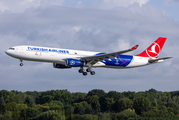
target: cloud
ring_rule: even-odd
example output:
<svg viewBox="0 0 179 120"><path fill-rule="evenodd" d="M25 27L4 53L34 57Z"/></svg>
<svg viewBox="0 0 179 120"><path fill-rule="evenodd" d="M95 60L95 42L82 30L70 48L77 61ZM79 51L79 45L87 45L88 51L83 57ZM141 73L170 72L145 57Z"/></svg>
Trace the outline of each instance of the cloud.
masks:
<svg viewBox="0 0 179 120"><path fill-rule="evenodd" d="M134 4L135 3L137 3L141 6L139 7L142 7L142 5L147 3L149 0L126 0L128 1L124 0L97 0L93 5L96 7L103 9L111 9L119 7L128 7Z"/></svg>
<svg viewBox="0 0 179 120"><path fill-rule="evenodd" d="M97 9L95 8L100 9L114 9L118 7L128 7L136 3L140 5L141 8L143 6L141 5L147 4L149 0L95 0L94 2L90 1L91 2L87 1L81 1L75 0L72 2L76 2L76 7L81 8L93 8Z"/></svg>
<svg viewBox="0 0 179 120"><path fill-rule="evenodd" d="M48 6L55 5L62 5L64 0L15 0L17 1L11 0L3 0L1 1L0 2L0 11L3 12L7 11L14 12L24 12L26 9L34 7L35 8Z"/></svg>
<svg viewBox="0 0 179 120"><path fill-rule="evenodd" d="M165 0L164 3L166 5L179 5L179 1L177 0Z"/></svg>

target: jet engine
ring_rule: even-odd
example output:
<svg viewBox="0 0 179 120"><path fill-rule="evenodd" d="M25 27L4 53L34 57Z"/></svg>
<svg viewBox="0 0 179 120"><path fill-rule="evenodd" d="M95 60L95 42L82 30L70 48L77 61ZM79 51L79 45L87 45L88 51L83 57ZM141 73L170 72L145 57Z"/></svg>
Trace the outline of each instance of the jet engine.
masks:
<svg viewBox="0 0 179 120"><path fill-rule="evenodd" d="M53 63L53 67L55 68L62 69L70 68L72 67L68 66L56 63Z"/></svg>

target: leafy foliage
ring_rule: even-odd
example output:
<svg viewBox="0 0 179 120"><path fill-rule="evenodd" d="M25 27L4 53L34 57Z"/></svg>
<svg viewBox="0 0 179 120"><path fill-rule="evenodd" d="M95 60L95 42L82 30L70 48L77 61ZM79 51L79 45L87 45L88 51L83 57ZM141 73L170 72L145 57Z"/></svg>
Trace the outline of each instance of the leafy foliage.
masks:
<svg viewBox="0 0 179 120"><path fill-rule="evenodd" d="M138 97L140 98L136 98L134 101L134 108L136 112L138 115L142 114L142 112L145 112L149 110L150 108L150 101L144 97Z"/></svg>
<svg viewBox="0 0 179 120"><path fill-rule="evenodd" d="M118 101L116 101L115 107L115 111L118 112L120 112L124 110L129 108L133 108L133 101L129 100L131 99L125 98L123 98Z"/></svg>
<svg viewBox="0 0 179 120"><path fill-rule="evenodd" d="M65 116L61 113L54 111L49 111L45 112L44 113L40 114L41 115L36 118L32 120L65 120Z"/></svg>
<svg viewBox="0 0 179 120"><path fill-rule="evenodd" d="M168 120L166 119L174 120L179 119L179 91L167 92L161 92L156 90L152 88L150 90L142 92L133 92L129 91L125 92L110 91L106 94L103 90L97 89L92 90L87 93L82 93L78 92L76 93L72 93L67 90L55 90L40 92L35 91L33 92L28 91L28 92L11 91L1 90L0 93L0 120L119 120L117 119L124 120L151 120L155 119L160 120Z"/></svg>
<svg viewBox="0 0 179 120"><path fill-rule="evenodd" d="M32 107L33 103L30 97L28 95L25 99L25 102L24 103L28 105L30 107Z"/></svg>
<svg viewBox="0 0 179 120"><path fill-rule="evenodd" d="M3 96L4 95L1 95L0 100L0 108L4 107L5 103Z"/></svg>

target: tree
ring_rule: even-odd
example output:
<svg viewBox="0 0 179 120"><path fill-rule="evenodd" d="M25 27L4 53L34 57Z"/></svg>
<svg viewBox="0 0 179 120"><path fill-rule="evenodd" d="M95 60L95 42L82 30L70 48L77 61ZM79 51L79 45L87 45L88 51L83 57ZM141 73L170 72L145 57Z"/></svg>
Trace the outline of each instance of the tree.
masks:
<svg viewBox="0 0 179 120"><path fill-rule="evenodd" d="M17 103L13 102L9 102L11 103L7 103L5 106L5 110L10 111L18 111L19 110L18 107Z"/></svg>
<svg viewBox="0 0 179 120"><path fill-rule="evenodd" d="M36 97L42 92L32 91L28 91L24 93L28 96L30 96L30 97L34 104L35 102Z"/></svg>
<svg viewBox="0 0 179 120"><path fill-rule="evenodd" d="M90 105L85 101L78 103L73 103L74 111L75 114L82 114L80 115L87 114L91 114L92 112L92 110L91 105Z"/></svg>
<svg viewBox="0 0 179 120"><path fill-rule="evenodd" d="M55 91L56 93L54 97L54 100L60 101L65 105L71 104L72 98L72 94L67 90L57 90Z"/></svg>
<svg viewBox="0 0 179 120"><path fill-rule="evenodd" d="M140 98L136 98L134 101L134 105L133 106L135 110L135 112L139 115L141 115L142 112L145 112L149 110L150 106L150 101L144 97L138 97Z"/></svg>
<svg viewBox="0 0 179 120"><path fill-rule="evenodd" d="M63 112L64 111L64 107L62 102L60 101L51 101L53 102L43 104L43 106L49 107L49 110L53 110Z"/></svg>
<svg viewBox="0 0 179 120"><path fill-rule="evenodd" d="M90 96L97 95L99 98L104 97L105 97L106 93L105 94L104 90L96 89L92 89L94 90L89 91L87 95Z"/></svg>
<svg viewBox="0 0 179 120"><path fill-rule="evenodd" d="M69 91L65 90L53 90L49 91L43 92L36 98L36 104L41 104L50 103L50 102L55 100L57 101L61 101L64 105L71 104L72 99L72 95Z"/></svg>
<svg viewBox="0 0 179 120"><path fill-rule="evenodd" d="M156 90L152 88L148 90L148 92L157 93L157 90Z"/></svg>
<svg viewBox="0 0 179 120"><path fill-rule="evenodd" d="M132 117L137 117L138 115L134 112L136 111L129 108L127 109L126 109L120 112L119 114L127 117L127 118Z"/></svg>
<svg viewBox="0 0 179 120"><path fill-rule="evenodd" d="M40 112L44 112L49 111L50 107L48 106L46 106L38 104L37 105L33 105L32 108L38 109Z"/></svg>
<svg viewBox="0 0 179 120"><path fill-rule="evenodd" d="M41 95L37 97L36 100L36 104L40 104L49 103L53 100L53 96L49 95Z"/></svg>
<svg viewBox="0 0 179 120"><path fill-rule="evenodd" d="M120 112L124 110L129 108L133 108L133 103L130 99L126 98L124 98L120 99L120 100L116 102L115 106L116 110L116 112Z"/></svg>
<svg viewBox="0 0 179 120"><path fill-rule="evenodd" d="M4 108L5 103L4 99L3 94L1 94L0 101L0 110L3 106Z"/></svg>
<svg viewBox="0 0 179 120"><path fill-rule="evenodd" d="M71 102L78 103L76 102L81 102L83 98L84 99L87 95L87 93L82 93L78 92L76 93L72 93L72 97L73 101Z"/></svg>
<svg viewBox="0 0 179 120"><path fill-rule="evenodd" d="M60 101L58 101L54 100L56 101L52 101L49 103L42 104L45 106L53 107L58 106L62 108L64 107L63 103Z"/></svg>
<svg viewBox="0 0 179 120"><path fill-rule="evenodd" d="M4 115L0 116L0 120L15 120L11 117L13 116L9 113L5 113Z"/></svg>
<svg viewBox="0 0 179 120"><path fill-rule="evenodd" d="M112 120L110 114L108 113L99 113L98 116L98 120Z"/></svg>
<svg viewBox="0 0 179 120"><path fill-rule="evenodd" d="M98 113L100 110L101 105L100 105L99 101L99 97L96 95L92 95L94 96L88 96L84 99L89 103L87 104L90 104L92 108L94 113Z"/></svg>
<svg viewBox="0 0 179 120"><path fill-rule="evenodd" d="M105 98L105 111L110 112L108 111L113 111L113 106L115 102L113 98Z"/></svg>
<svg viewBox="0 0 179 120"><path fill-rule="evenodd" d="M1 94L0 101L0 113L2 113L2 114L6 111L4 110L5 102L3 96L3 94Z"/></svg>
<svg viewBox="0 0 179 120"><path fill-rule="evenodd" d="M74 113L77 114L81 114L81 115L85 114L85 108L82 103L76 103L72 104L76 107L74 107Z"/></svg>
<svg viewBox="0 0 179 120"><path fill-rule="evenodd" d="M80 103L84 106L85 110L85 114L92 114L92 108L90 104L89 104L85 101L84 101Z"/></svg>
<svg viewBox="0 0 179 120"><path fill-rule="evenodd" d="M74 111L73 107L70 105L65 105L64 108L65 112L65 116L66 120L71 120L72 115Z"/></svg>
<svg viewBox="0 0 179 120"><path fill-rule="evenodd" d="M125 96L123 97L126 97L132 100L134 99L136 93L134 92L129 91L127 92L123 92L121 93Z"/></svg>
<svg viewBox="0 0 179 120"><path fill-rule="evenodd" d="M167 112L167 107L162 105L163 106L159 106L158 109L159 110L164 111L162 112Z"/></svg>
<svg viewBox="0 0 179 120"><path fill-rule="evenodd" d="M170 110L172 109L169 110L172 112L173 112L173 113L178 115L179 113L179 105L176 105L178 104L172 101L169 101L166 105L166 107L170 108L172 108L173 111Z"/></svg>
<svg viewBox="0 0 179 120"><path fill-rule="evenodd" d="M39 115L36 119L37 120L65 120L65 116L62 112L52 111L46 111L48 112L44 112Z"/></svg>
<svg viewBox="0 0 179 120"><path fill-rule="evenodd" d="M27 105L25 104L18 104L14 102L9 102L11 103L7 103L5 106L5 111L11 111L13 119L15 120L19 120L20 115L20 111L23 109L27 108Z"/></svg>
<svg viewBox="0 0 179 120"><path fill-rule="evenodd" d="M98 89L94 89L90 91L89 91L87 95L90 96L92 96L97 95L99 98L99 100L98 100L101 108L100 108L103 113L105 110L105 98L106 94L104 90Z"/></svg>
<svg viewBox="0 0 179 120"><path fill-rule="evenodd" d="M179 117L171 112L167 112L160 110L150 110L146 112L143 112L141 116L144 117L152 118L150 117L154 118L152 120L156 119L157 120L178 120L179 118Z"/></svg>
<svg viewBox="0 0 179 120"><path fill-rule="evenodd" d="M29 108L21 110L21 118L22 116L24 120L25 118L25 120L31 118L37 117L40 113L40 111L34 108Z"/></svg>
<svg viewBox="0 0 179 120"><path fill-rule="evenodd" d="M88 114L82 115L77 114L73 114L72 116L72 120L99 120L97 115Z"/></svg>
<svg viewBox="0 0 179 120"><path fill-rule="evenodd" d="M122 93L114 91L109 91L106 96L108 98L113 98L115 100L113 101L118 101L119 99L124 98L124 95Z"/></svg>
<svg viewBox="0 0 179 120"><path fill-rule="evenodd" d="M33 103L30 97L28 95L25 99L25 102L23 103L27 104L28 107L32 107Z"/></svg>

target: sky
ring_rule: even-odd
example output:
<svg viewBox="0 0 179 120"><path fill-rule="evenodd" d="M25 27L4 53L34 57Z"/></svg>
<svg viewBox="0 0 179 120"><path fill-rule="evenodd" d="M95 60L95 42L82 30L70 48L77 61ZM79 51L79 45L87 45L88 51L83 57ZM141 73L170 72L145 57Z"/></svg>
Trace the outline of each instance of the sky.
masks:
<svg viewBox="0 0 179 120"><path fill-rule="evenodd" d="M101 89L106 92L113 91L123 92L124 91L145 91L153 88L159 91L178 91L179 79L179 58L178 54L179 48L179 1L177 0L15 0L0 0L0 74L0 90L5 89L5 90L32 91L43 91L61 89L66 89L72 92L87 92L93 89ZM17 45L30 45L51 47L72 49L92 51L109 52L119 51L128 49L137 44L139 44L139 48L136 50L127 54L131 55L135 55L140 53L147 48L151 44L159 37L167 37L167 40L159 57L174 57L159 64L129 69L119 69L93 68L97 74L84 76L78 73L79 68L65 69L54 69L52 63L50 63L23 61L24 65L23 67L19 67L20 61L5 54L5 50Z"/></svg>

